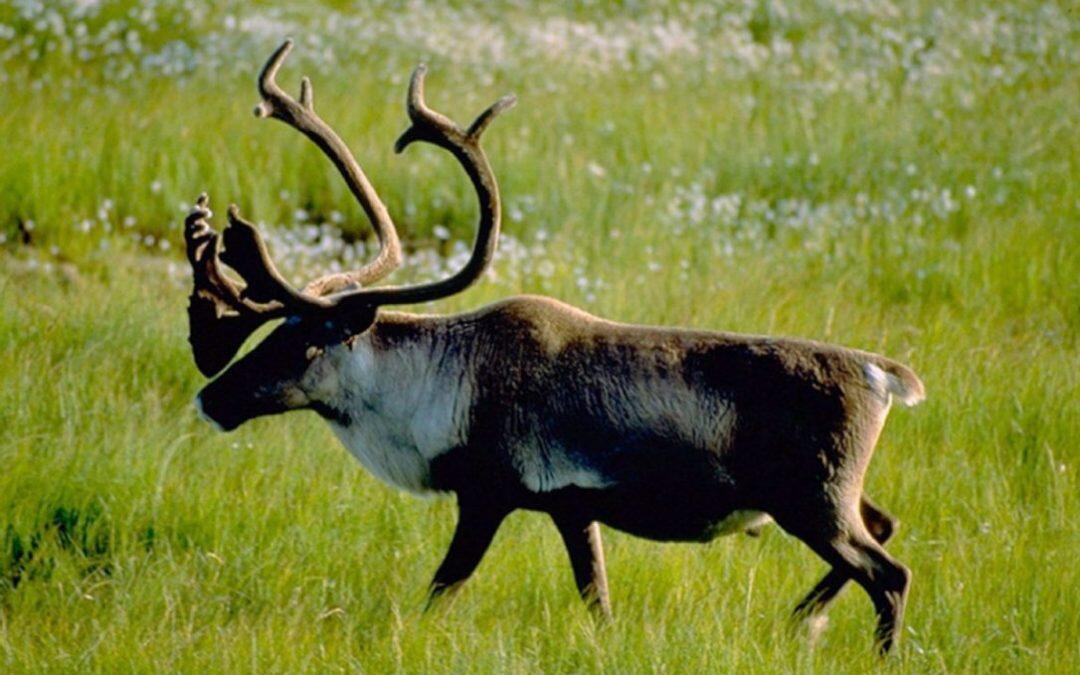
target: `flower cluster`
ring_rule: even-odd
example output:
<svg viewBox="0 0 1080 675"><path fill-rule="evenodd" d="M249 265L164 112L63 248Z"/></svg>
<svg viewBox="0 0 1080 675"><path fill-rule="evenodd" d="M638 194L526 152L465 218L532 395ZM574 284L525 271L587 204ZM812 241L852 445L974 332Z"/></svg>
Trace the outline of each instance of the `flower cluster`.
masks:
<svg viewBox="0 0 1080 675"><path fill-rule="evenodd" d="M50 84L56 70L33 65L56 59L79 66L91 83L107 84L145 73L155 76L188 76L200 70L248 72L285 35L301 36L307 69L327 71L346 61L376 62L387 80L397 80L419 55L454 65L469 77L490 77L491 66L544 78L539 86L558 89L565 67L585 76L623 70L652 73L655 86L665 87L664 73L676 67L681 74L706 79L773 76L797 82L804 93L826 95L841 91L874 100L897 94L935 93L946 81L967 87L987 79L1007 85L1048 70L1080 65L1080 53L1072 47L1075 22L1058 3L1042 3L1035 9L990 4L969 9L909 6L868 0L850 0L830 4L750 0L728 3L679 3L622 13L595 13L590 17L557 14L520 1L479 7L415 0L403 6L388 1L356 3L345 10L309 5L290 9L235 2L200 3L193 0L12 0L0 9L0 82L14 66L28 66L36 73L35 86ZM59 84L82 82L84 78L69 78ZM363 58L377 52L378 60Z"/></svg>

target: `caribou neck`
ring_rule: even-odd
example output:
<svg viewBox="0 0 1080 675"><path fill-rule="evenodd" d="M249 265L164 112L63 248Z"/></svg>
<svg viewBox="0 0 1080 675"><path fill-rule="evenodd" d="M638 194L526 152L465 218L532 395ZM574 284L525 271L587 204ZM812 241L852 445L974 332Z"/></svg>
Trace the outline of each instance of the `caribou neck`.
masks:
<svg viewBox="0 0 1080 675"><path fill-rule="evenodd" d="M327 361L312 391L313 408L324 416L345 447L378 478L415 493L433 490L430 462L460 447L467 437L474 390L468 354L462 342L451 339L452 327L438 317L386 313L372 328L327 352Z"/></svg>

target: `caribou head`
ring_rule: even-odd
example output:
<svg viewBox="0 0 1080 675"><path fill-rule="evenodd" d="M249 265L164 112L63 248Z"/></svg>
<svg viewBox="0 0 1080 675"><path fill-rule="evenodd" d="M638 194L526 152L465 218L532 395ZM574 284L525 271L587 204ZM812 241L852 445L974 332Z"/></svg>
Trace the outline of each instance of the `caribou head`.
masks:
<svg viewBox="0 0 1080 675"><path fill-rule="evenodd" d="M467 129L428 107L424 99L425 65L415 69L408 88L407 111L411 124L393 146L398 153L419 140L448 150L462 166L478 194L480 217L472 255L462 269L448 278L429 283L399 287L370 288L401 265L401 248L394 224L380 198L344 142L315 111L311 82L302 78L299 101L288 95L276 82L276 76L293 43L287 40L272 54L259 75L258 86L262 99L255 108L256 117L277 119L302 132L318 146L336 166L373 226L380 248L374 260L356 270L323 276L298 289L285 280L276 268L256 227L241 217L235 204L228 208L228 226L219 234L209 224L211 213L207 195L202 193L185 221L186 250L193 272L193 287L188 310L191 345L197 367L206 377L213 377L231 362L246 339L259 327L275 319L285 320L256 347L200 391L195 402L203 415L227 431L254 417L308 407L317 409L326 404L311 394L325 385L327 355L347 346L347 341L371 327L381 306L423 303L459 293L480 277L494 256L500 225L500 199L495 177L479 141L491 120L515 103L514 96L503 97L480 114ZM227 274L222 263L237 273L240 281Z"/></svg>

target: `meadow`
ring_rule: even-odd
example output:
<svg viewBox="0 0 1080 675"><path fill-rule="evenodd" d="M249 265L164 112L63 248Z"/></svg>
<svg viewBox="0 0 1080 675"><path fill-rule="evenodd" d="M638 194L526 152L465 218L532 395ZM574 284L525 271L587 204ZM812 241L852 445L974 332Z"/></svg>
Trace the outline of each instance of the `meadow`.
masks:
<svg viewBox="0 0 1080 675"><path fill-rule="evenodd" d="M6 672L1080 672L1080 375L1080 14L1066 2L814 1L491 3L393 2L247 3L225 0L0 0L0 670ZM877 351L912 365L928 387L924 405L892 411L867 479L868 494L902 521L889 549L915 572L904 637L897 654L879 661L871 649L872 608L860 589L849 588L831 610L832 623L814 649L788 627L787 614L825 569L808 549L776 528L701 545L652 543L604 530L615 621L596 624L578 600L560 540L546 517L518 512L505 524L477 574L448 606L423 614L424 591L453 531L452 499L418 499L382 486L349 457L313 412L261 419L225 436L197 419L190 400L202 385L186 343L187 272L180 219L203 189L220 211L231 200L268 229L276 260L298 283L371 254L370 231L332 166L293 129L252 118L255 72L286 35L298 40L281 82L295 91L301 73L312 76L319 112L348 141L388 206L407 245L407 264L392 280L432 278L459 264L472 236L474 198L458 167L432 149L393 155L391 144L405 126L404 87L415 63L429 63L428 102L463 122L509 90L520 102L490 127L484 141L504 194L504 232L494 269L470 291L421 310L457 312L517 293L544 293L614 320L809 337Z"/></svg>

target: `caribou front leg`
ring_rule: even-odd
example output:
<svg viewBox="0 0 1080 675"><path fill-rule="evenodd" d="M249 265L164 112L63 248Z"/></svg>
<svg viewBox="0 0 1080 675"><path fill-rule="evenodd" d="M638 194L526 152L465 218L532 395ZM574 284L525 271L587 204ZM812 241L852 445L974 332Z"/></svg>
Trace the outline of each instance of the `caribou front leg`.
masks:
<svg viewBox="0 0 1080 675"><path fill-rule="evenodd" d="M466 501L459 498L459 519L449 548L440 566L431 581L425 610L430 609L437 598L454 591L474 572L493 539L501 523L510 512L504 508L489 504Z"/></svg>
<svg viewBox="0 0 1080 675"><path fill-rule="evenodd" d="M604 618L612 616L599 523L586 521L579 518L552 514L554 522L559 531L568 552L578 590L590 608Z"/></svg>

